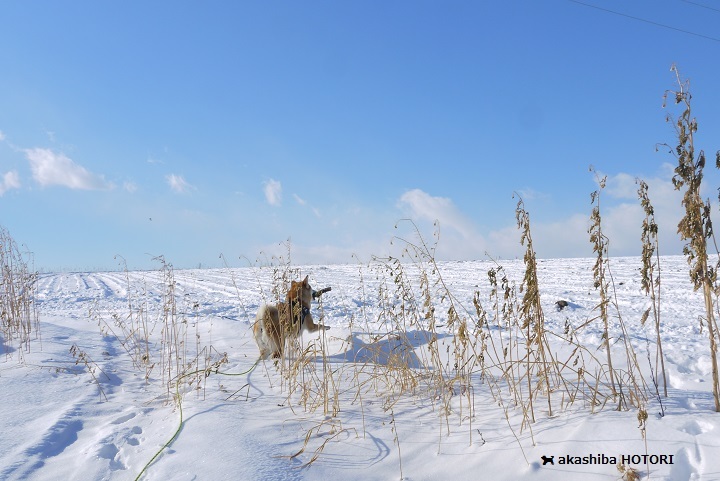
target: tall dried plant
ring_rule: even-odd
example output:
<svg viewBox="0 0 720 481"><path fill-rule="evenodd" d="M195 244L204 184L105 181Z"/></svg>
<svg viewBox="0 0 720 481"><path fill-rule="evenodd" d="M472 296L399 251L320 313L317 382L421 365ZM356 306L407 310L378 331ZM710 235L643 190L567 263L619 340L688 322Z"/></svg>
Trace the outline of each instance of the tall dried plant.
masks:
<svg viewBox="0 0 720 481"><path fill-rule="evenodd" d="M526 346L527 352L527 378L530 396L529 401L531 405L530 413L534 422L534 411L532 407L533 391L537 389L531 385L532 373L534 372L544 386L544 390L547 394L548 412L552 417L552 408L551 395L552 389L550 380L553 368L558 366L553 361L545 330L545 321L540 296L536 256L533 244L530 226L530 218L523 201L520 197L516 209L517 225L521 232L521 238L520 243L526 248L524 256L525 273L521 288L523 295L520 310L521 329L527 332Z"/></svg>
<svg viewBox="0 0 720 481"><path fill-rule="evenodd" d="M642 180L638 179L638 196L645 215L642 224L641 238L642 242L642 249L641 288L650 299L650 305L642 315L641 322L643 326L651 314L654 321L656 340L655 373L659 372L662 377L664 397L667 397L667 380L662 346L660 314L660 260L658 240L658 228L654 214L654 210L648 195L648 184Z"/></svg>
<svg viewBox="0 0 720 481"><path fill-rule="evenodd" d="M23 254L8 230L0 225L0 331L6 354L14 351L13 344L18 345L18 359L23 360L23 352L30 352L30 341L35 338L39 338L40 330L37 308L35 301L37 288L36 284L38 275L30 267L33 263L25 258L32 256L28 253Z"/></svg>
<svg viewBox="0 0 720 481"><path fill-rule="evenodd" d="M597 257L593 267L594 285L600 296L600 301L597 307L599 311L598 317L601 321L603 330L602 338L606 352L609 381L614 396L618 393L612 361L609 327L609 309L610 301L608 277L606 273L608 261L608 239L604 234L602 229L601 206L601 192L605 188L607 179L604 175L601 179L591 166L591 170L595 174L599 189L591 193L591 202L593 206L591 214L591 225L588 231L593 250Z"/></svg>
<svg viewBox="0 0 720 481"><path fill-rule="evenodd" d="M678 163L672 181L676 190L684 190L682 204L685 209L685 213L678 225L678 232L682 240L687 242L683 249L690 267L689 275L695 290L702 290L705 310L705 320L710 347L712 367L713 393L716 411L720 413L720 380L718 375L717 342L718 330L714 310L714 299L717 289L717 272L710 264L708 256L708 241L713 235L710 200L703 201L701 194L701 187L706 159L704 151L695 152L695 134L698 129L698 122L692 115L689 81L681 78L677 68L674 64L670 70L676 75L677 91L669 90L665 93L663 107L667 106L667 100L670 96L676 105L680 105L683 110L676 120L668 113L666 120L673 123L678 141L676 146L669 151L676 157ZM716 166L720 169L720 150L716 155Z"/></svg>

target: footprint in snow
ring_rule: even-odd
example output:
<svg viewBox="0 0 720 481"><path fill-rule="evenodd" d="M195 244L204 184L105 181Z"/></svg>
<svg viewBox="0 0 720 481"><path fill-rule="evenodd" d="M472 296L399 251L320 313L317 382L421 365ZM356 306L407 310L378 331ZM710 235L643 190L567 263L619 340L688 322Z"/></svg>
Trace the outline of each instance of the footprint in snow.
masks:
<svg viewBox="0 0 720 481"><path fill-rule="evenodd" d="M121 416L114 421L111 423L115 425L123 424L130 420L134 418L137 414L133 412L131 412Z"/></svg>
<svg viewBox="0 0 720 481"><path fill-rule="evenodd" d="M670 479L677 481L690 481L698 479L702 472L703 462L703 457L699 446L696 443L694 451L686 446L675 453L673 464L670 473Z"/></svg>
<svg viewBox="0 0 720 481"><path fill-rule="evenodd" d="M97 453L98 458L108 459L110 468L112 471L123 470L128 469L125 465L121 460L119 454L119 450L114 443L109 443L101 446Z"/></svg>
<svg viewBox="0 0 720 481"><path fill-rule="evenodd" d="M124 470L128 469L123 460L124 450L124 445L135 447L140 445L141 441L139 437L143 432L142 428L136 425L132 426L123 426L137 416L137 412L128 412L113 420L110 424L117 427L114 432L102 440L96 455L99 458L108 460L110 469L114 471Z"/></svg>
<svg viewBox="0 0 720 481"><path fill-rule="evenodd" d="M715 428L711 423L699 420L691 420L686 423L680 430L695 436L711 431Z"/></svg>

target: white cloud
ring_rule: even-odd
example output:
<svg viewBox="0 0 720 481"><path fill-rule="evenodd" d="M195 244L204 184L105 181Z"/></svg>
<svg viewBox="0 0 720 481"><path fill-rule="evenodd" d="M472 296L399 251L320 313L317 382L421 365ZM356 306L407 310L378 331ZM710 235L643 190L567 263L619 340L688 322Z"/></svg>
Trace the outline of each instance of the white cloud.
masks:
<svg viewBox="0 0 720 481"><path fill-rule="evenodd" d="M4 141L6 138L5 134L1 131L0 132L0 141Z"/></svg>
<svg viewBox="0 0 720 481"><path fill-rule="evenodd" d="M318 218L322 217L321 213L319 209L313 206L308 204L306 200L297 195L298 194L293 193L293 197L296 202L301 206L306 207L311 210L314 216Z"/></svg>
<svg viewBox="0 0 720 481"><path fill-rule="evenodd" d="M522 189L517 191L517 193L524 201L548 199L552 196L546 193L540 192L530 188L526 189Z"/></svg>
<svg viewBox="0 0 720 481"><path fill-rule="evenodd" d="M403 194L397 206L416 222L438 221L440 232L437 255L441 259L459 260L485 257L486 252L493 257L510 258L522 256L524 249L520 244L520 233L513 219L508 219L504 226L497 226L490 231L482 232L473 220L465 216L449 198L435 197L415 188ZM644 213L637 199L637 187L634 176L626 173L619 173L608 177L606 189L602 190L601 211L603 232L609 238L609 256L639 255L641 250L640 234ZM577 212L545 222L533 221L533 212L529 210L534 248L539 258L593 257L588 231L591 211L589 191L585 202L580 203ZM649 195L655 211L655 220L659 228L660 254L681 254L683 244L677 233L677 225L684 212L681 204L682 193L675 190L671 180L673 170L662 167L657 176L645 179L649 186ZM426 223L419 228L426 242L433 241L432 234Z"/></svg>
<svg viewBox="0 0 720 481"><path fill-rule="evenodd" d="M137 184L131 181L127 181L123 183L123 189L128 192L132 193L136 192L138 188Z"/></svg>
<svg viewBox="0 0 720 481"><path fill-rule="evenodd" d="M362 263L369 262L373 256L384 257L390 254L400 256L398 249L393 249L388 239L356 240L350 246L342 243L318 244L309 245L294 242L290 244L292 260L303 264L343 264L360 262ZM259 246L258 251L263 253L268 258L287 258L287 245L283 242Z"/></svg>
<svg viewBox="0 0 720 481"><path fill-rule="evenodd" d="M32 171L33 179L42 186L59 185L73 189L94 190L110 189L114 186L105 180L102 175L93 174L63 154L55 152L49 149L40 148L24 149Z"/></svg>
<svg viewBox="0 0 720 481"><path fill-rule="evenodd" d="M533 222L533 213L529 211L531 233L534 249L538 257L545 258L588 257L592 255L592 250L589 240L588 230L590 208L586 214L582 213L573 214L568 217L551 222ZM521 257L527 247L520 244L521 233L516 224L491 233L490 237L491 247L489 253L505 258Z"/></svg>
<svg viewBox="0 0 720 481"><path fill-rule="evenodd" d="M282 186L280 182L273 179L271 179L264 183L264 192L266 200L270 205L275 206L280 206L282 199Z"/></svg>
<svg viewBox="0 0 720 481"><path fill-rule="evenodd" d="M637 192L638 188L636 181L637 177L631 175L626 173L619 173L613 176L608 176L605 191L611 196L619 199L634 200L638 198Z"/></svg>
<svg viewBox="0 0 720 481"><path fill-rule="evenodd" d="M168 184L172 190L178 193L185 193L191 190L195 190L195 187L188 183L182 176L174 174L170 174L166 176L166 180Z"/></svg>
<svg viewBox="0 0 720 481"><path fill-rule="evenodd" d="M415 222L420 234L429 245L434 245L435 234L439 235L438 249L436 255L442 259L475 259L483 256L487 247L486 241L472 221L464 216L450 198L434 197L419 189L414 189L403 193L398 202L398 207ZM433 223L432 231L428 228L426 220Z"/></svg>
<svg viewBox="0 0 720 481"><path fill-rule="evenodd" d="M2 180L0 183L0 196L4 195L4 193L11 189L16 189L20 188L20 182L18 173L15 171L9 171L3 175Z"/></svg>
<svg viewBox="0 0 720 481"><path fill-rule="evenodd" d="M414 189L404 193L399 200L399 204L400 208L408 213L412 219L422 219L432 221L438 221L442 227L450 228L460 233L463 238L469 238L475 235L474 228L469 220L464 217L454 204L450 198L434 197L419 189Z"/></svg>
<svg viewBox="0 0 720 481"><path fill-rule="evenodd" d="M335 219L332 214L324 225L328 228L319 238L294 230L287 233L297 236L293 245L293 259L297 262L352 262L352 254L365 261L372 255L383 256L389 254L396 256L408 245L402 239L417 245L419 233L430 250L435 247L435 231L439 232L435 254L437 260L485 259L487 254L497 259L511 259L523 256L524 248L520 243L520 232L512 215L486 230L482 228L479 221L462 211L451 198L435 196L415 188L402 194L395 203L396 208L364 209L356 208ZM641 227L644 213L637 199L637 186L633 175L626 173L616 173L608 176L606 189L602 190L601 209L603 233L609 238L609 253L611 258L639 255L641 248ZM562 216L529 210L533 244L538 258L593 257L588 231L592 206L588 192L573 200L576 208ZM681 202L683 193L674 190L672 183L672 170L664 167L653 176L645 177L659 230L660 255L681 254L682 243L677 233L677 225L683 213ZM393 226L401 216L412 218L415 225L401 221L394 230ZM296 202L305 200L293 195ZM278 248L277 252L282 254L285 248ZM312 208L308 200L304 207Z"/></svg>
<svg viewBox="0 0 720 481"><path fill-rule="evenodd" d="M620 173L607 177L606 187L601 193L601 215L603 232L609 241L609 253L611 257L618 256L639 255L641 250L641 226L645 215L637 198L636 177L626 173ZM549 222L533 222L531 213L531 232L536 253L542 258L587 257L594 256L589 238L590 216L592 208L588 192L586 208L581 212ZM654 208L655 219L659 230L660 254L681 254L682 242L677 234L677 225L683 214L682 193L675 190L671 180L673 171L663 166L658 176L645 179L649 187L649 196ZM509 226L503 229L499 229L489 234L490 252L505 257L518 254L520 233L515 226Z"/></svg>
<svg viewBox="0 0 720 481"><path fill-rule="evenodd" d="M673 174L666 169L659 177L645 179L648 185L648 194L654 209L655 220L658 226L661 254L680 254L682 249L682 243L677 232L677 226L684 213L682 205L682 192L675 190L671 179ZM607 223L606 233L611 241L611 249L620 254L629 253L635 255L640 253L640 245L641 223L645 215L637 199L637 185L634 189L635 193L630 202L631 194L630 186L626 185L626 197L628 201L605 209L602 221ZM609 186L612 180L608 178Z"/></svg>

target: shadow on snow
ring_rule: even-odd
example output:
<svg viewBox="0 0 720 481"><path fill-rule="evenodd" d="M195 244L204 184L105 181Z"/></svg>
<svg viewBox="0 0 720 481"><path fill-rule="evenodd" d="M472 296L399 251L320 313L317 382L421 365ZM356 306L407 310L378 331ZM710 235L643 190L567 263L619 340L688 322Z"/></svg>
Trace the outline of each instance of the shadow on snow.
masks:
<svg viewBox="0 0 720 481"><path fill-rule="evenodd" d="M404 366L414 369L424 367L414 349L428 344L433 338L437 340L451 336L447 334L439 334L423 330L414 330L406 332L396 331L388 333L368 334L352 333L347 340L351 345L346 352L326 357L328 361L337 362L371 363L379 365L392 366Z"/></svg>

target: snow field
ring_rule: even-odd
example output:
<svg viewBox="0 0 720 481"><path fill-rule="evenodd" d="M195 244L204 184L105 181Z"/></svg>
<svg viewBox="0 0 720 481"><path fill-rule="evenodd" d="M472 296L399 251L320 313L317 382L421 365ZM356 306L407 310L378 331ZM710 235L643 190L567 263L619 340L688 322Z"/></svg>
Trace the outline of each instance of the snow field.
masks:
<svg viewBox="0 0 720 481"><path fill-rule="evenodd" d="M615 464L557 464L561 456L673 455L673 464L633 465L643 475L656 480L720 479L720 462L711 454L719 439L711 392L709 346L697 318L702 315L702 298L691 289L683 257L662 257L661 310L669 393L661 407L651 388L647 401L646 440L642 436L635 408L618 411L608 404L593 408L586 398L565 405L553 392L554 412L550 418L544 396L535 398L535 422L528 425L508 386L483 376L477 359L464 374L450 362L457 338L457 324L448 327L447 301L431 286L436 328L415 320L423 310L423 292L416 267L404 266L417 313L408 307L384 266L298 266L290 274L299 277L308 274L314 288L332 287L313 308L313 316L332 328L323 335L303 335L297 352L279 367L266 360L245 376L226 376L213 372L181 387L184 424L177 438L142 475L145 480L240 479L398 479L421 480L444 479L621 479ZM8 352L0 366L2 425L5 436L0 437L0 479L51 480L58 479L133 480L179 426L178 406L160 370L163 308L167 300L166 278L160 270L145 272L62 273L41 275L37 285L42 339L34 342L21 365L16 352ZM222 373L240 373L250 369L258 356L250 328L259 304L271 300L279 271L268 268L174 271L173 277L177 321L186 325L186 359L201 369L228 354ZM547 331L561 334L567 323L577 328L596 316L598 299L592 281L592 259L538 260L540 292ZM640 291L639 258L611 259L618 304L646 382L651 387L647 347L655 358L653 325L640 326L639 320L649 301ZM476 291L484 309L492 314L487 272L495 263L479 262L440 262L440 272L459 308L458 316L473 327L475 308L472 301ZM146 369L138 369L117 336L102 336L98 322L112 322L113 313L126 319L131 310L144 310L154 363L146 382ZM578 333L577 342L602 360L600 323L594 322ZM507 277L518 286L525 270L521 261L503 261ZM611 327L619 369L623 369L617 322ZM551 351L561 357L572 348L553 336ZM69 351L74 344L89 357L89 363L78 362ZM560 312L554 305L559 298L571 304ZM555 465L543 465L541 456L555 456ZM493 326L487 330L499 341L504 334ZM445 385L436 381L441 370L445 381L457 379Z"/></svg>

